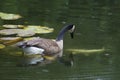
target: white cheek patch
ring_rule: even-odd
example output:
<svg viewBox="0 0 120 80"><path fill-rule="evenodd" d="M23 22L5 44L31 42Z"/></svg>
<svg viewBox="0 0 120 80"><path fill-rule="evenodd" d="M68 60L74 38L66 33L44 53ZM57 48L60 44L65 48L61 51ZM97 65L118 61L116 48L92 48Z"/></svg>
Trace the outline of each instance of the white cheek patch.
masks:
<svg viewBox="0 0 120 80"><path fill-rule="evenodd" d="M75 28L75 25L73 25L72 29L69 30L69 32L72 32L70 33L74 32Z"/></svg>
<svg viewBox="0 0 120 80"><path fill-rule="evenodd" d="M29 55L32 54L43 54L44 50L45 49L34 47L28 47L23 49L24 53Z"/></svg>

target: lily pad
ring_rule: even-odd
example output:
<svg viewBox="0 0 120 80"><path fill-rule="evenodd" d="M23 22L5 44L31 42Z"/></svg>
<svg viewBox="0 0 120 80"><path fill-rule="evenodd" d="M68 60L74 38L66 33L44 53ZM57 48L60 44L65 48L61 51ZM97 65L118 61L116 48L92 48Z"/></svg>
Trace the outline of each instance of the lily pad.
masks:
<svg viewBox="0 0 120 80"><path fill-rule="evenodd" d="M15 20L21 18L23 17L18 14L5 13L1 12L0 12L0 15L1 19L8 20Z"/></svg>
<svg viewBox="0 0 120 80"><path fill-rule="evenodd" d="M17 32L17 36L25 37L30 36L36 35L35 34L35 32L31 30L26 30L20 29L22 30Z"/></svg>
<svg viewBox="0 0 120 80"><path fill-rule="evenodd" d="M0 34L3 35L11 35L16 34L22 31L22 29L2 29L4 30L0 30Z"/></svg>
<svg viewBox="0 0 120 80"><path fill-rule="evenodd" d="M24 28L26 26L20 25L15 25L7 24L2 26L5 28L12 28L10 29L17 28Z"/></svg>
<svg viewBox="0 0 120 80"><path fill-rule="evenodd" d="M0 34L3 35L10 35L17 34L17 36L23 36L21 37L29 36L33 36L35 34L34 31L30 30L18 29L2 29L4 30L0 30Z"/></svg>
<svg viewBox="0 0 120 80"><path fill-rule="evenodd" d="M18 42L22 41L24 39L20 37L5 37L7 38L3 37L5 38L0 38L0 42L1 40L3 44L9 46L7 45L12 45L17 43Z"/></svg>
<svg viewBox="0 0 120 80"><path fill-rule="evenodd" d="M21 38L22 37L2 37L1 36L0 41L6 41L13 40Z"/></svg>
<svg viewBox="0 0 120 80"><path fill-rule="evenodd" d="M53 30L55 29L46 27L38 26L30 26L32 25L28 26L22 29L6 29L0 30L0 34L3 35L10 35L17 34L15 35L23 37L32 36L36 34L36 33L41 34L49 33L53 32Z"/></svg>
<svg viewBox="0 0 120 80"><path fill-rule="evenodd" d="M0 45L0 49L6 48L5 47L5 45L1 44Z"/></svg>
<svg viewBox="0 0 120 80"><path fill-rule="evenodd" d="M31 25L24 28L26 30L31 30L35 32L36 33L42 34L45 33L49 33L53 32L53 30L55 29L44 26L35 26Z"/></svg>

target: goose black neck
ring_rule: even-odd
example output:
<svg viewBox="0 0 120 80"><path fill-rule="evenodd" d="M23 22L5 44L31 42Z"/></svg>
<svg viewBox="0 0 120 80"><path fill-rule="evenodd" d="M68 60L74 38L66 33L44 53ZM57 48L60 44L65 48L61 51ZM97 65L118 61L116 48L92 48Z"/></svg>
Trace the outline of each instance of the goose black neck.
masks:
<svg viewBox="0 0 120 80"><path fill-rule="evenodd" d="M57 39L56 37L56 41L58 41L63 40L63 39L65 32L66 32L72 28L74 26L72 25L68 25L64 27L63 27L61 31L59 33Z"/></svg>

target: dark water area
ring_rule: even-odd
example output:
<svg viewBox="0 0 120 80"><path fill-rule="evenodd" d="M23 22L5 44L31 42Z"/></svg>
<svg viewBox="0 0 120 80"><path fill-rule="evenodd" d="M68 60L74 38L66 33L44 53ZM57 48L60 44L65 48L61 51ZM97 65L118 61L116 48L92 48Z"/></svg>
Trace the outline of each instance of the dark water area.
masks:
<svg viewBox="0 0 120 80"><path fill-rule="evenodd" d="M64 36L64 52L62 57L67 58L68 53L71 53L65 50L70 49L86 49L84 50L100 49L105 48L105 51L98 54L97 52L93 54L87 55L79 53L74 55L74 64L71 68L71 66L67 66L63 64L56 61L50 64L42 66L37 65L31 66L17 66L22 57L9 55L9 53L13 53L16 51L22 51L19 49L13 48L10 46L6 48L2 49L0 49L0 80L118 80L120 79L119 74L120 76L120 63L119 65L120 59L119 49L120 37L120 29L119 25L120 13L119 15L120 9L120 1L118 0L1 0L0 3L0 12L10 13L14 14L18 14L22 16L23 18L16 20L4 20L0 19L0 25L9 24L14 24L19 25L17 24L26 25L38 25L47 26L55 29L53 33L46 34L42 34L36 35L41 37L55 39L60 29L64 26L68 24L74 24L76 25L76 29L74 39L70 39L69 33Z"/></svg>

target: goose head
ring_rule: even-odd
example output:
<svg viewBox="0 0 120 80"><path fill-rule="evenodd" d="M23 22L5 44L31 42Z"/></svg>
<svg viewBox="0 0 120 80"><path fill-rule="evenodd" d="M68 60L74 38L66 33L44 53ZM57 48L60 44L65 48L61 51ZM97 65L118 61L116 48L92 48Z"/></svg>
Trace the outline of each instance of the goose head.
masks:
<svg viewBox="0 0 120 80"><path fill-rule="evenodd" d="M70 33L71 38L73 39L74 37L75 25L70 25L71 27L69 31Z"/></svg>
<svg viewBox="0 0 120 80"><path fill-rule="evenodd" d="M57 41L63 40L63 35L64 37L65 32L69 31L72 39L74 37L75 25L71 24L69 25L68 25L62 28L57 37L56 40Z"/></svg>

